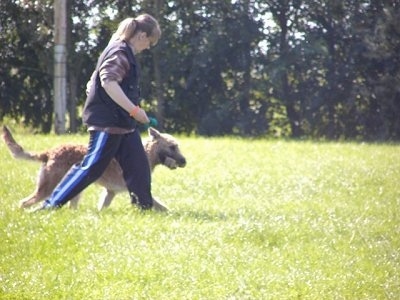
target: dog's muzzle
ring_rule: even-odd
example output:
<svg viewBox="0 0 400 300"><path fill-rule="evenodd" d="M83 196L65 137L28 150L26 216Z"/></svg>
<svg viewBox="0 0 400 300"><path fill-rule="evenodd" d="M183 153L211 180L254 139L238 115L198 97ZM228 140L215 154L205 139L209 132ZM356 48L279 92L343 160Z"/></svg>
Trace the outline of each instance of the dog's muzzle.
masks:
<svg viewBox="0 0 400 300"><path fill-rule="evenodd" d="M186 166L186 159L182 156L178 157L174 157L167 155L161 155L160 159L163 165L164 165L171 169L174 169L179 167L182 168Z"/></svg>

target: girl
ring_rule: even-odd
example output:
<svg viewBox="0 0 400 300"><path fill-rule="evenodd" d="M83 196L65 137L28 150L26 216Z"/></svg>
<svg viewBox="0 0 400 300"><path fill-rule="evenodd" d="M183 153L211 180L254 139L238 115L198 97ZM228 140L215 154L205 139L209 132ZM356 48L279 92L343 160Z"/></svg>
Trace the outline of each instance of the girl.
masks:
<svg viewBox="0 0 400 300"><path fill-rule="evenodd" d="M137 204L142 209L150 209L153 205L151 190L151 173L147 159L137 127L137 123L149 124L150 120L139 104L140 91L138 86L140 73L135 55L157 43L161 35L161 31L157 20L148 14L144 14L134 18L128 18L122 21L98 60L97 65L87 86L87 98L84 106L83 115L84 124L88 126L90 136L87 154L80 164L74 165L54 190L50 198L45 201L42 209L57 208L62 206L101 176L103 172L113 158L119 162L133 204Z"/></svg>

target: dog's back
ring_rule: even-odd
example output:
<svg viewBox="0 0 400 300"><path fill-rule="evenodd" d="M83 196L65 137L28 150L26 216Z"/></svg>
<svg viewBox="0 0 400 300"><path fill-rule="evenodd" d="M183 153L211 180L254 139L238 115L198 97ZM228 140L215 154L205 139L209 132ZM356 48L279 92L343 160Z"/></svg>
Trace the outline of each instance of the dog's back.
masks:
<svg viewBox="0 0 400 300"><path fill-rule="evenodd" d="M43 163L42 172L50 169L52 170L51 177L55 177L60 180L70 168L74 164L82 160L87 150L87 147L83 145L69 144L60 146L50 150L39 153L33 153L24 150L22 146L17 143L13 137L9 129L5 126L3 126L3 139L8 147L9 150L14 158L38 161Z"/></svg>

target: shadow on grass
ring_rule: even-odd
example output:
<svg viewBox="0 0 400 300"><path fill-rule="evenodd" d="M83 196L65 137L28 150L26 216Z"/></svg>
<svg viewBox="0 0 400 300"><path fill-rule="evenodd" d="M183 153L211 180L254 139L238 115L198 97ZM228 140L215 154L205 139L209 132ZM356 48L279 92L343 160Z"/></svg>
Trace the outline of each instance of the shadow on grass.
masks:
<svg viewBox="0 0 400 300"><path fill-rule="evenodd" d="M115 208L109 208L101 211L91 208L79 208L75 210L68 207L64 207L56 210L48 211L40 211L36 212L22 211L22 213L33 216L40 216L45 218L60 216L68 216L73 218L86 217L97 217L101 219L106 218L112 218L117 219L141 217L147 216L150 217L155 216L158 218L166 218L170 220L188 220L198 222L223 222L238 219L240 213L234 213L232 212L228 213L224 211L189 210L171 210L167 212L143 211L135 207L127 206L128 207L113 209Z"/></svg>
<svg viewBox="0 0 400 300"><path fill-rule="evenodd" d="M196 211L190 210L192 211L172 211L168 212L168 216L171 218L176 219L191 219L197 221L206 221L211 222L222 221L226 221L232 217L225 213L216 211L215 212L209 211Z"/></svg>

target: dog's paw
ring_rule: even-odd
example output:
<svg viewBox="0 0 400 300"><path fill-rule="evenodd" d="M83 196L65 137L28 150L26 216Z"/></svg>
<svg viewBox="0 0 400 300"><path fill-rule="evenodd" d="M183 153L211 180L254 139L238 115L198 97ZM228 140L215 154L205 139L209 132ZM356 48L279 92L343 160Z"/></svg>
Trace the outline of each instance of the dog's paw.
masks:
<svg viewBox="0 0 400 300"><path fill-rule="evenodd" d="M20 209L24 209L28 207L29 207L29 206L25 200L21 200L18 205L18 206Z"/></svg>
<svg viewBox="0 0 400 300"><path fill-rule="evenodd" d="M165 205L154 199L153 200L153 209L156 211L163 212L167 212L169 210Z"/></svg>

